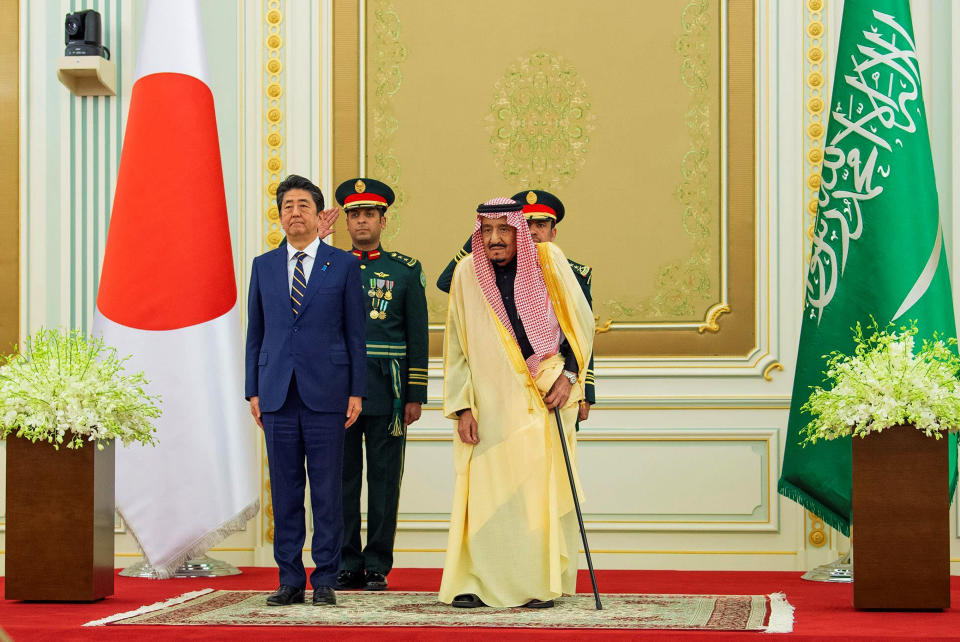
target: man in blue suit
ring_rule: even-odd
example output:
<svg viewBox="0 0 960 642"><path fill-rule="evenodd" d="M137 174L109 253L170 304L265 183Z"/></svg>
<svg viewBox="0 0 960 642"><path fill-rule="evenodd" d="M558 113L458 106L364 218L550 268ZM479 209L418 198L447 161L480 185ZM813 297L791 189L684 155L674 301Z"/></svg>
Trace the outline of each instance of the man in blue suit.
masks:
<svg viewBox="0 0 960 642"><path fill-rule="evenodd" d="M277 187L276 198L287 243L254 259L249 291L245 394L256 422L264 431L268 456L274 519L274 555L279 568L280 587L267 598L267 605L278 606L304 602L306 574L301 555L305 539L304 458L309 479L313 518L312 557L316 567L310 577L313 604L336 604L334 586L339 568L342 531L341 485L344 431L357 420L366 386L365 315L359 260L349 253L326 245L317 238L324 198L319 188L303 177L291 174Z"/></svg>

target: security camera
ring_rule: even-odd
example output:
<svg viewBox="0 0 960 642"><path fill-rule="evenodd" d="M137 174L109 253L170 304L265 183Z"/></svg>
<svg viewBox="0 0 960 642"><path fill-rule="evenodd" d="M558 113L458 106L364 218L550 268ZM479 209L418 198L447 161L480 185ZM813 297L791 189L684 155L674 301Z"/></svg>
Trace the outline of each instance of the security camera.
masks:
<svg viewBox="0 0 960 642"><path fill-rule="evenodd" d="M66 14L65 23L65 56L99 56L110 59L110 50L102 45L102 30L101 15L95 10L85 10Z"/></svg>

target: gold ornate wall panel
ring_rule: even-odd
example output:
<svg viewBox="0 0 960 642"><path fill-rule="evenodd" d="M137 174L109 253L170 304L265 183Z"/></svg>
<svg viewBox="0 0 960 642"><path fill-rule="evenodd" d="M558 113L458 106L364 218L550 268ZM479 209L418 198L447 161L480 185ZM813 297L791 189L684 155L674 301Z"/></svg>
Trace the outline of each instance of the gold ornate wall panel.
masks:
<svg viewBox="0 0 960 642"><path fill-rule="evenodd" d="M5 354L19 342L20 302L20 282L19 163L20 159L19 144L19 46L20 38L18 21L8 19L0 32L3 36L0 46L0 129L0 231L0 296L4 302L0 309L0 354ZM0 11L6 16L19 16L19 2L15 0L3 0L0 4Z"/></svg>
<svg viewBox="0 0 960 642"><path fill-rule="evenodd" d="M333 35L332 87L333 99L332 119L333 141L333 157L331 161L333 178L333 189L342 182L361 173L360 150L360 109L359 96L360 58L360 25L359 0L335 0L332 7ZM334 242L338 247L349 248L350 241L344 227L344 217L340 216L334 231ZM333 202L333 193L326 195Z"/></svg>
<svg viewBox="0 0 960 642"><path fill-rule="evenodd" d="M368 0L363 3L334 2L334 163L335 183L365 165L367 175L391 182L398 194L384 239L390 247L421 258L431 283L472 230L475 204L490 197L538 187L556 192L568 210L556 241L570 257L593 267L594 308L604 332L596 339L598 356L688 357L745 356L757 346L756 273L754 3L748 0L675 0L658 3L612 0L597 4L550 0L492 0L479 12L464 4L438 12L436 0ZM447 296L428 286L428 304L435 329L443 322ZM344 248L350 241L341 233L337 244Z"/></svg>

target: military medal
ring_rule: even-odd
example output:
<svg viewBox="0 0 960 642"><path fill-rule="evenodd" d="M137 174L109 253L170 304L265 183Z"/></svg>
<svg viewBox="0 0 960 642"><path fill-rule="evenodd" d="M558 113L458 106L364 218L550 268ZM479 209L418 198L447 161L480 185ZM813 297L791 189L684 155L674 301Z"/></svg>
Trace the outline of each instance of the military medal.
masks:
<svg viewBox="0 0 960 642"><path fill-rule="evenodd" d="M385 311L380 311L378 317L379 315L379 319L385 319L386 314Z"/></svg>
<svg viewBox="0 0 960 642"><path fill-rule="evenodd" d="M377 310L373 308L370 312L370 318L373 319L377 319L379 315Z"/></svg>
<svg viewBox="0 0 960 642"><path fill-rule="evenodd" d="M387 300L392 300L392 292L389 290L387 290L384 294L384 298Z"/></svg>
<svg viewBox="0 0 960 642"><path fill-rule="evenodd" d="M367 293L369 297L373 298L374 296L375 298L375 292L373 289L369 289Z"/></svg>

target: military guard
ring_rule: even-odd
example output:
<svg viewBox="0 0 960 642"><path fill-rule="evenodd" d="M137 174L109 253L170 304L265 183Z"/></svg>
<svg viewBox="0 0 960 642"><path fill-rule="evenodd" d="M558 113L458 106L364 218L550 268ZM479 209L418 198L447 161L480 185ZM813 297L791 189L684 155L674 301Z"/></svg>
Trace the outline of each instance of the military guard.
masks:
<svg viewBox="0 0 960 642"><path fill-rule="evenodd" d="M534 242L553 242L557 235L557 225L564 219L565 209L560 199L551 193L543 190L528 190L517 193L511 199L523 204L523 213L529 227ZM457 264L466 256L472 252L472 237L468 237L461 249L437 279L437 287L444 292L449 292L453 274ZM577 421L585 421L589 415L590 406L595 403L594 358L591 354L585 381L585 398L581 404ZM569 264L592 310L592 296L591 292L592 270L589 266L568 259Z"/></svg>
<svg viewBox="0 0 960 642"><path fill-rule="evenodd" d="M336 189L336 199L344 209L347 228L353 243L352 252L360 261L363 297L366 302L367 393L359 420L345 433L343 470L343 495L344 535L338 586L343 589L387 590L386 577L392 568L399 495L403 468L406 427L421 417L421 406L427 399L428 327L424 274L419 260L397 252L384 250L379 241L386 224L386 212L395 200L394 192L387 184L368 178L355 178L344 182ZM360 507L364 441L366 445L368 497L366 546L361 546L361 516Z"/></svg>

